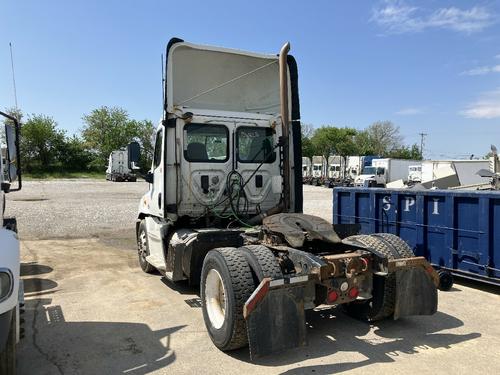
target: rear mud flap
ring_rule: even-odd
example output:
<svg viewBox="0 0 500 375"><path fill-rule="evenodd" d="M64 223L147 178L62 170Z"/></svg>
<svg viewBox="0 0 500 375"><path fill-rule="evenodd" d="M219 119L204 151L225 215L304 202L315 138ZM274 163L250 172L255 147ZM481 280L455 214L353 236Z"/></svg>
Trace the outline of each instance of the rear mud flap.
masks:
<svg viewBox="0 0 500 375"><path fill-rule="evenodd" d="M265 278L246 303L244 312L247 328L251 359L271 354L271 353L306 345L306 327L305 322L304 299L305 283L285 283L281 280L271 281ZM273 285L276 281L280 285Z"/></svg>
<svg viewBox="0 0 500 375"><path fill-rule="evenodd" d="M437 289L434 282L425 269L418 267L401 269L396 271L396 295L394 315L394 320L405 316L418 315L433 315L437 310L438 298L437 293Z"/></svg>

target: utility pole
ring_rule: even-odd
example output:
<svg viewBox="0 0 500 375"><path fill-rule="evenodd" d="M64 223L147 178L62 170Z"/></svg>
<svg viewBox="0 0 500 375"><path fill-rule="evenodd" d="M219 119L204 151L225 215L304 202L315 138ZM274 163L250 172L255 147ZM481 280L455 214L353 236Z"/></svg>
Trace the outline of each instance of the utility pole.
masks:
<svg viewBox="0 0 500 375"><path fill-rule="evenodd" d="M421 132L423 133L419 133L419 134L421 138L420 147L420 151L421 157L423 160L423 150L425 142L425 137L429 134Z"/></svg>

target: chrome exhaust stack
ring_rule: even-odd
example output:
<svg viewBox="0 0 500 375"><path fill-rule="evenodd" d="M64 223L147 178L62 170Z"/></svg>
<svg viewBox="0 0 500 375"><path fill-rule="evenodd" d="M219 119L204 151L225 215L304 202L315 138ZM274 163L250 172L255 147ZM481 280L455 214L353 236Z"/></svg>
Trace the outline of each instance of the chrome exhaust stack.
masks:
<svg viewBox="0 0 500 375"><path fill-rule="evenodd" d="M285 212L288 212L290 205L290 173L289 140L289 117L288 88L288 69L287 58L290 47L290 43L286 42L280 50L279 57L280 90L281 117L282 125L282 136L284 141L283 150L283 157L284 155L283 164L283 207Z"/></svg>

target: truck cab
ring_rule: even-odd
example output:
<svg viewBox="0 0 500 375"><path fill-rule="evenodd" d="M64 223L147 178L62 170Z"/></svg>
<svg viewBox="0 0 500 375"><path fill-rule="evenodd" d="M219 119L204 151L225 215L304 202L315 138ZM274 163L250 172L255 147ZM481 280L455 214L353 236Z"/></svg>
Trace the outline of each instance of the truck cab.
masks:
<svg viewBox="0 0 500 375"><path fill-rule="evenodd" d="M382 167L368 166L363 168L360 175L355 178L355 186L362 187L385 187L386 182L385 173L385 168Z"/></svg>
<svg viewBox="0 0 500 375"><path fill-rule="evenodd" d="M21 336L20 323L20 315L24 301L22 282L20 278L20 249L15 218L5 216L5 206L6 202L5 195L21 189L21 176L19 146L19 123L16 118L0 111L0 115L6 119L5 125L0 132L0 156L1 160L0 167L0 374L14 374L16 369L16 346ZM12 185L17 183L17 187Z"/></svg>

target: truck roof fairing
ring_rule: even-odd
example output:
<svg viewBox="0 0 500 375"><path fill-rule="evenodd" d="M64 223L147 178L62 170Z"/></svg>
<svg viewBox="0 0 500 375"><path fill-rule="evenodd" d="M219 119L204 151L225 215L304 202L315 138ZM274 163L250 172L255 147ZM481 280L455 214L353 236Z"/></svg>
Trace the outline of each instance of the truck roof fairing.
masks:
<svg viewBox="0 0 500 375"><path fill-rule="evenodd" d="M177 38L172 38L167 46L166 57L165 96L164 109L170 114L177 108L183 108L205 109L246 113L244 112L280 115L280 93L278 56L262 54L218 47L192 44ZM298 106L297 72L295 61L290 55L287 62L289 73L289 98L291 119L296 121L300 118Z"/></svg>

